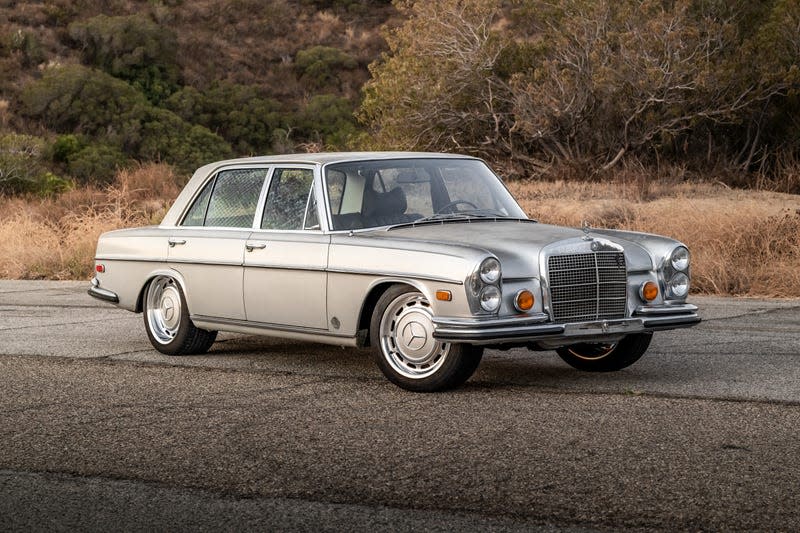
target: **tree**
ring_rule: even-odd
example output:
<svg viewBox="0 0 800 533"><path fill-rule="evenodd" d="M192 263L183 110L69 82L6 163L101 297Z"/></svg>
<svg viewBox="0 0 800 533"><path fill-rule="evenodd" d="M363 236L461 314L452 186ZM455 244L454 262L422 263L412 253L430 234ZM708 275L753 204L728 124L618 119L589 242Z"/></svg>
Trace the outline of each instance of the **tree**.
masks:
<svg viewBox="0 0 800 533"><path fill-rule="evenodd" d="M390 51L369 67L373 77L364 87L364 98L359 117L373 130L375 146L409 149L455 150L492 153L506 145L509 97L506 86L492 73L505 44L490 28L500 14L498 2L491 0L441 0L434 2L415 2L411 8L404 8L408 18L403 25L385 35Z"/></svg>

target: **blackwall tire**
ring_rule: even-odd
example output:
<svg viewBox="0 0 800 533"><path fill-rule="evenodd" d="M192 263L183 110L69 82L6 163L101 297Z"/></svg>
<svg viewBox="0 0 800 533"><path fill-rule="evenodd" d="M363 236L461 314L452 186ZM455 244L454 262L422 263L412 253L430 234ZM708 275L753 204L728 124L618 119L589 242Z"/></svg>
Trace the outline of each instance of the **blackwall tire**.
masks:
<svg viewBox="0 0 800 533"><path fill-rule="evenodd" d="M639 333L627 336L615 343L604 344L584 343L560 348L556 350L560 357L571 366L579 370L591 372L607 372L618 371L631 365L640 359L647 350L652 338L652 333Z"/></svg>
<svg viewBox="0 0 800 533"><path fill-rule="evenodd" d="M206 353L216 339L217 332L204 330L196 327L190 319L185 297L181 288L175 279L167 276L159 276L150 281L145 291L143 305L143 311L145 327L149 339L154 348L165 355L189 355Z"/></svg>

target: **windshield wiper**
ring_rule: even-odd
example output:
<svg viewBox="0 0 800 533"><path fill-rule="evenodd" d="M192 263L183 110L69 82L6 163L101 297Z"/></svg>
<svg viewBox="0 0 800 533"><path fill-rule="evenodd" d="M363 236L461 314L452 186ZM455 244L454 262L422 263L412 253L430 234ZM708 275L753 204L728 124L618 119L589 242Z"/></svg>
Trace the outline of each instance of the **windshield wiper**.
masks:
<svg viewBox="0 0 800 533"><path fill-rule="evenodd" d="M412 223L417 223L430 221L477 218L507 218L507 216L493 210L485 209L481 209L479 210L462 211L450 213L437 213L417 219Z"/></svg>

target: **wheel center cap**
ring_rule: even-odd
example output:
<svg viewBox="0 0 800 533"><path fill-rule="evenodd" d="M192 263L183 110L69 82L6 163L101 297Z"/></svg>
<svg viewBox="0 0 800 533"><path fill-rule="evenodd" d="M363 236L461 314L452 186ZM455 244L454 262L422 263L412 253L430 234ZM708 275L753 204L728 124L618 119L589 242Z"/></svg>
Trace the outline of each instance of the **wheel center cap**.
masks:
<svg viewBox="0 0 800 533"><path fill-rule="evenodd" d="M412 350L419 350L424 347L428 339L425 327L417 321L411 321L406 324L402 331L402 338L405 345Z"/></svg>
<svg viewBox="0 0 800 533"><path fill-rule="evenodd" d="M163 301L163 311L165 319L168 321L172 320L175 312L174 307L175 307L173 301L168 298Z"/></svg>

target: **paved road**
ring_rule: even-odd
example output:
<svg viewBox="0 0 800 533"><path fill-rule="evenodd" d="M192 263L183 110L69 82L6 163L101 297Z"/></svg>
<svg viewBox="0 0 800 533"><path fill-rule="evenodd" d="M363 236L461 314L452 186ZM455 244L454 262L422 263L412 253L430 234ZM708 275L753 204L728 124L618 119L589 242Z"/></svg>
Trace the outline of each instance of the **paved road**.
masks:
<svg viewBox="0 0 800 533"><path fill-rule="evenodd" d="M489 351L477 373L465 388L442 395L409 394L387 383L364 352L282 340L224 334L206 357L166 358L149 347L140 317L85 297L83 282L0 282L0 529L83 530L221 529L567 531L644 530L799 530L800 518L800 301L695 298L706 321L695 329L657 334L648 354L633 367L612 375L582 374L566 366L552 352Z"/></svg>

